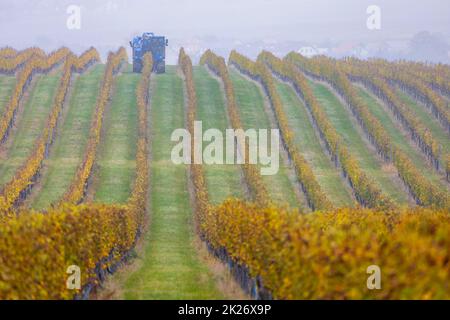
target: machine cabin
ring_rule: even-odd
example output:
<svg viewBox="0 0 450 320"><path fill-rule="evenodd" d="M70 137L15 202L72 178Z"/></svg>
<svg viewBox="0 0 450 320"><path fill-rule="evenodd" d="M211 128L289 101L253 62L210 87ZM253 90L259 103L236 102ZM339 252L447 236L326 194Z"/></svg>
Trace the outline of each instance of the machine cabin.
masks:
<svg viewBox="0 0 450 320"><path fill-rule="evenodd" d="M145 53L151 52L153 57L153 72L158 73L165 73L165 49L168 44L168 40L163 36L156 36L152 33L148 32L149 33L143 33L143 35L134 37L132 41L130 41L130 45L133 51L133 72L140 73L142 70L142 60Z"/></svg>

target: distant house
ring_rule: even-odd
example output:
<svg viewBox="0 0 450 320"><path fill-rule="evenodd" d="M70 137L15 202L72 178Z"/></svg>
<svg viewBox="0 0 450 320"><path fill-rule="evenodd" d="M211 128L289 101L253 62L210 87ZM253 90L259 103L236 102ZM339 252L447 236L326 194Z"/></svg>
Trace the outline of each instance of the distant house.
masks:
<svg viewBox="0 0 450 320"><path fill-rule="evenodd" d="M313 57L313 56L326 54L328 52L328 48L321 48L310 46L305 46L301 48L296 52L306 57Z"/></svg>

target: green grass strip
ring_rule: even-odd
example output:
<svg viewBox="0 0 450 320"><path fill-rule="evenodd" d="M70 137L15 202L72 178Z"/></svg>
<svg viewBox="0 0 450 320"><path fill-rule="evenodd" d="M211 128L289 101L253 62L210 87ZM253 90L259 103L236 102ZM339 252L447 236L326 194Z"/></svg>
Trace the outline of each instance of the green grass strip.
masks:
<svg viewBox="0 0 450 320"><path fill-rule="evenodd" d="M185 165L175 165L171 162L170 155L174 143L169 140L174 129L185 127L184 116L183 84L181 79L176 73L176 67L168 66L165 74L152 76L153 88L153 94L151 98L151 111L149 115L152 133L150 140L152 144L150 212L151 216L149 229L145 236L145 246L143 258L139 263L140 267L128 277L124 289L124 297L128 299L218 299L222 298L221 294L216 290L214 282L206 266L199 261L194 245L194 236L192 222L192 214L187 186L187 169Z"/></svg>
<svg viewBox="0 0 450 320"><path fill-rule="evenodd" d="M409 138L402 134L400 129L401 123L396 124L389 115L372 95L367 92L365 88L357 87L359 95L367 104L371 112L382 124L386 131L389 135L392 143L393 143L405 153L418 169L432 182L442 187L439 174L432 168L428 161L424 159L424 157L420 155L420 151L412 146L410 141L408 141Z"/></svg>
<svg viewBox="0 0 450 320"><path fill-rule="evenodd" d="M315 95L319 102L323 107L331 123L332 123L351 153L355 156L362 170L377 183L385 193L390 195L397 203L404 204L408 202L407 194L400 185L395 182L396 173L389 165L383 165L381 161L377 159L375 154L370 150L360 133L356 128L354 123L351 119L351 114L330 89L326 86L317 82L309 81Z"/></svg>
<svg viewBox="0 0 450 320"><path fill-rule="evenodd" d="M276 81L276 88L282 100L284 110L288 118L289 124L294 134L294 141L305 158L310 164L317 180L321 187L336 207L348 206L352 206L354 202L352 198L350 188L346 187L341 175L340 169L336 168L320 144L319 138L316 134L308 116L306 108L291 86L280 81Z"/></svg>
<svg viewBox="0 0 450 320"><path fill-rule="evenodd" d="M52 106L54 98L61 76L60 71L38 76L35 86L33 87L29 96L25 103L23 113L20 117L16 118L17 129L9 133L13 136L9 138L12 142L7 152L7 159L0 162L0 185L4 184L12 179L16 171L24 162L32 152L35 142L42 132Z"/></svg>
<svg viewBox="0 0 450 320"><path fill-rule="evenodd" d="M93 114L105 67L104 65L96 65L85 73L77 77L73 85L73 90L69 99L68 108L67 113L55 139L54 144L49 156L44 162L44 167L43 176L41 182L42 186L38 192L32 199L31 206L36 209L44 209L60 200L69 186L83 158Z"/></svg>
<svg viewBox="0 0 450 320"><path fill-rule="evenodd" d="M100 145L98 161L97 160L98 169L96 173L95 190L94 201L102 203L125 203L130 195L135 177L136 165L136 149L138 125L138 119L136 101L136 89L141 74L133 73L130 64L124 72L116 77L115 86L110 105L106 110L104 121L104 130L102 134L103 141Z"/></svg>
<svg viewBox="0 0 450 320"><path fill-rule="evenodd" d="M197 120L202 120L203 132L210 128L215 128L219 130L224 134L226 128L231 128L228 123L225 98L218 81L210 75L204 66L194 66L193 76L196 89L197 99ZM240 168L236 165L223 165L203 165L205 177L211 203L216 204L223 202L226 198L233 197L244 198L243 188L241 184Z"/></svg>
<svg viewBox="0 0 450 320"><path fill-rule="evenodd" d="M3 113L10 98L16 83L16 79L15 76L4 75L0 75L0 115Z"/></svg>
<svg viewBox="0 0 450 320"><path fill-rule="evenodd" d="M245 130L250 129L268 129L275 128L271 123L270 119L265 110L264 104L265 102L260 88L253 82L247 79L234 70L230 70L230 74L233 84L240 117ZM298 199L293 188L295 187L291 181L288 174L289 168L285 165L280 155L280 165L278 173L274 175L269 175L261 176L273 201L281 205L286 204L292 207L297 207L308 208L306 202L299 202L305 199Z"/></svg>
<svg viewBox="0 0 450 320"><path fill-rule="evenodd" d="M426 107L422 105L400 89L396 89L395 91L400 98L405 104L409 106L411 110L421 122L425 126L429 129L433 136L438 142L442 149L442 154L445 155L450 153L450 139L447 133L441 126L438 120L430 113Z"/></svg>

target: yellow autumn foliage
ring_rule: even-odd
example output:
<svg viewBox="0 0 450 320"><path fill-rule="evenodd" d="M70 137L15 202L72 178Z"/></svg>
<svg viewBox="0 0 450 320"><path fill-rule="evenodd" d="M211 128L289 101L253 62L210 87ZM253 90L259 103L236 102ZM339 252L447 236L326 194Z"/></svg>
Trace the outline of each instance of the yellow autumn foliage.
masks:
<svg viewBox="0 0 450 320"><path fill-rule="evenodd" d="M207 50L202 56L200 60L200 65L207 65L221 80L224 86L226 100L227 110L232 128L235 129L244 129L240 119L238 108L236 102L233 85L230 78L227 67L223 58L216 55L211 50ZM251 193L257 202L263 205L270 202L270 196L263 182L256 166L252 164L248 163L248 152L245 152L246 158L242 167L247 184ZM245 141L245 146L243 146L244 150L249 150L248 141Z"/></svg>
<svg viewBox="0 0 450 320"><path fill-rule="evenodd" d="M28 48L22 51L18 52L10 47L5 47L7 48L0 49L0 73L12 74L25 64L28 60L34 56L37 57L46 57L45 53L42 49L34 47Z"/></svg>
<svg viewBox="0 0 450 320"><path fill-rule="evenodd" d="M58 120L63 108L64 103L69 87L73 72L81 72L89 65L99 60L98 52L92 47L78 58L70 53L66 57L64 69L55 97L52 108L42 133L36 141L33 149L30 155L23 165L19 167L12 179L3 186L0 192L0 214L5 214L11 211L15 205L26 197L26 195L33 185L42 165L42 163L46 157L49 146L53 140Z"/></svg>
<svg viewBox="0 0 450 320"><path fill-rule="evenodd" d="M272 207L262 208L258 205L237 200L227 200L222 204L211 209L203 224L205 237L215 250L223 249L235 262L248 267L253 278L259 275L265 288L269 290L275 299L450 299L450 216L448 210L435 210L423 208L399 209L388 211L381 211L360 208L352 209L341 208L336 210L303 214L282 208ZM373 264L381 268L381 290L369 290L366 285L368 277L367 268Z"/></svg>
<svg viewBox="0 0 450 320"><path fill-rule="evenodd" d="M88 180L91 175L93 165L95 161L97 150L100 140L101 132L103 121L103 114L111 95L113 82L113 76L120 68L122 64L127 58L126 50L122 47L115 53L109 53L101 88L97 100L93 121L92 120L89 137L85 151L83 160L77 171L73 181L63 197L62 202L67 202L75 204L79 204L83 199L85 195L88 183Z"/></svg>
<svg viewBox="0 0 450 320"><path fill-rule="evenodd" d="M327 149L331 155L333 161L340 166L343 172L354 192L356 198L361 205L373 208L388 209L395 207L395 205L391 198L383 192L377 184L365 174L363 170L360 168L356 159L341 140L336 130L331 123L323 109L314 95L305 77L300 73L296 71L294 66L288 61L284 61L279 59L269 52L264 51L258 56L258 60L266 64L277 74L281 77L291 82L296 91L300 94L311 114L313 120L319 131L321 137L324 141Z"/></svg>
<svg viewBox="0 0 450 320"><path fill-rule="evenodd" d="M0 219L0 299L72 299L80 290L68 290L66 284L68 277L67 268L72 265L79 266L81 273L81 287L98 284L98 273L115 265L127 255L141 233L147 208L147 199L149 180L148 164L147 109L149 85L152 66L152 58L150 54L146 54L143 61L144 65L141 78L136 91L139 124L136 160L136 176L130 197L125 205L80 204L63 203L44 212L36 212L32 210L21 210L15 215L3 215ZM84 56L87 62L87 56L96 57L96 50L87 52Z"/></svg>
<svg viewBox="0 0 450 320"><path fill-rule="evenodd" d="M444 208L450 208L450 194L447 190L443 190L428 180L419 170L402 150L393 143L390 138L381 122L370 112L369 108L365 102L358 98L355 88L353 87L342 68L335 60L322 56L312 59L308 59L296 53L290 53L284 60L291 65L290 69L300 68L305 72L315 77L317 77L327 82L345 99L361 126L365 131L369 139L376 147L379 153L384 157L386 161L391 161L397 169L399 175L418 204L425 206Z"/></svg>

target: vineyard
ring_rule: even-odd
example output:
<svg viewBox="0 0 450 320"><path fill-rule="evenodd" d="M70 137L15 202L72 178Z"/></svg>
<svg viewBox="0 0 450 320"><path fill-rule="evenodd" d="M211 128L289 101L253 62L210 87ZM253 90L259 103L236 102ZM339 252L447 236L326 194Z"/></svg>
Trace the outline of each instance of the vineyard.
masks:
<svg viewBox="0 0 450 320"><path fill-rule="evenodd" d="M35 47L20 51L7 47L0 49L0 299L240 299L450 299L450 74L448 66L401 61L337 59L320 56L308 59L294 52L280 58L264 50L253 60L233 50L227 60L207 49L196 66L182 48L176 66L167 66L165 74L153 74L153 56L144 54L142 73L133 73L125 48L110 53L103 64L95 47L77 56L65 47L49 53ZM176 129L185 129L193 137L198 120L205 129L278 129L280 138L279 170L273 175L260 175L261 164L251 164L247 152L241 164L196 163L196 143L190 142L189 164L175 164L170 157L176 142L170 137ZM375 265L381 269L382 288L369 290L367 267ZM67 285L71 266L79 267L81 279L75 289ZM252 148L246 138L240 146L245 152Z"/></svg>

